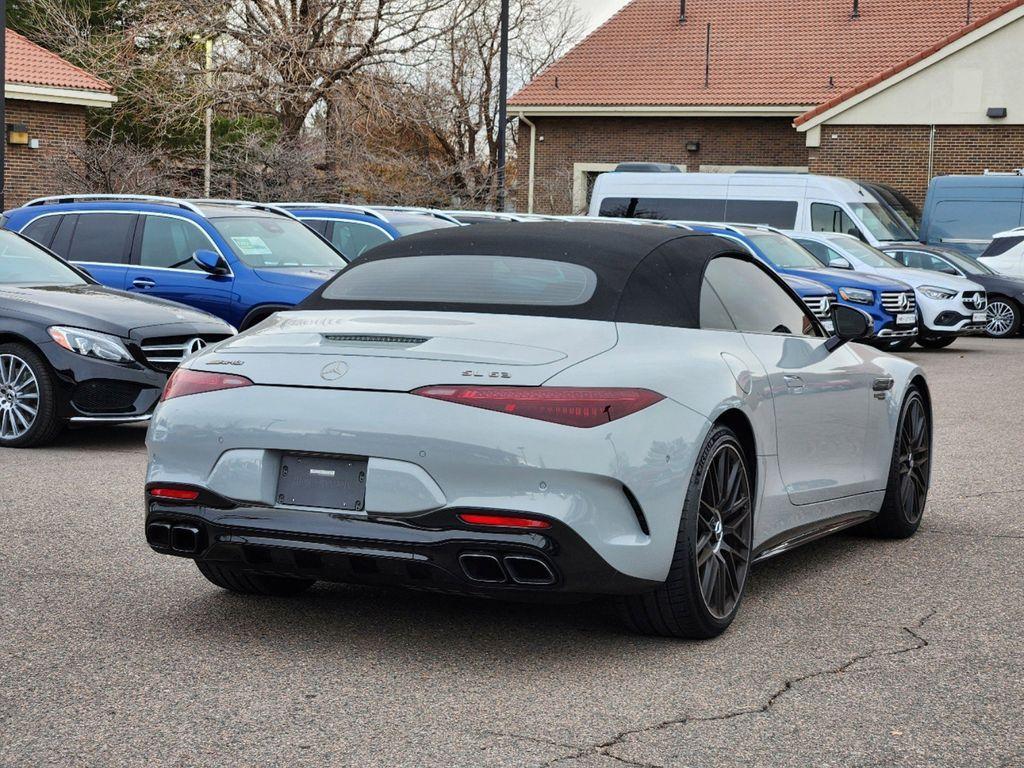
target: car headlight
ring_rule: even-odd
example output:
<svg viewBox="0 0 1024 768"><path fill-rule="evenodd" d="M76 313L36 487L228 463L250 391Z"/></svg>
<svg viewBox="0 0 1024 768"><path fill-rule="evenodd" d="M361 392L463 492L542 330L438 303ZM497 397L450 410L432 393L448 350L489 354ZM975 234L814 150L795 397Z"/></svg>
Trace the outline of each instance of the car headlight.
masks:
<svg viewBox="0 0 1024 768"><path fill-rule="evenodd" d="M853 288L847 287L843 287L838 290L840 297L847 301L855 303L870 305L874 304L874 295L872 291L864 289Z"/></svg>
<svg viewBox="0 0 1024 768"><path fill-rule="evenodd" d="M134 359L120 339L114 336L94 331L60 326L48 327L48 333L55 342L62 347L72 352L85 356L107 361L121 363L130 362Z"/></svg>
<svg viewBox="0 0 1024 768"><path fill-rule="evenodd" d="M929 298L936 300L948 300L957 296L957 291L934 286L923 286L919 288L920 292Z"/></svg>

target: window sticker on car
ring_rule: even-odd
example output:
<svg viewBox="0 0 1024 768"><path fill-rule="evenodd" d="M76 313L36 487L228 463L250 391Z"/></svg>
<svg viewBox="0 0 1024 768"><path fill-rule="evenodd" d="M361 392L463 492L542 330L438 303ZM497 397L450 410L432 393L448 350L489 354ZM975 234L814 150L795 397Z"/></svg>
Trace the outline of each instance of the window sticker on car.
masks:
<svg viewBox="0 0 1024 768"><path fill-rule="evenodd" d="M272 255L272 251L261 237L255 236L234 236L230 239L241 251L243 255L252 256L261 256Z"/></svg>

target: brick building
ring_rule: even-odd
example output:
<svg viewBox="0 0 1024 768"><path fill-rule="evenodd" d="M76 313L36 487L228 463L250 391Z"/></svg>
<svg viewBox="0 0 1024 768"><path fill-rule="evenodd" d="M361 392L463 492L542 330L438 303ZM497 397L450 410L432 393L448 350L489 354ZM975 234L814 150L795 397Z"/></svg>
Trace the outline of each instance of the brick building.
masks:
<svg viewBox="0 0 1024 768"><path fill-rule="evenodd" d="M55 164L64 156L66 147L83 140L87 132L86 111L90 108L108 108L116 99L109 84L35 44L14 31L6 30L5 132L5 206L10 207L19 205L32 197L47 194L60 193L53 178Z"/></svg>
<svg viewBox="0 0 1024 768"><path fill-rule="evenodd" d="M772 0L634 0L509 100L510 114L519 118L517 205L520 210L560 213L583 211L595 176L623 161L669 162L692 172L768 169L814 172L889 183L920 203L932 175L1008 171L1024 166L1024 12L1024 0Z"/></svg>

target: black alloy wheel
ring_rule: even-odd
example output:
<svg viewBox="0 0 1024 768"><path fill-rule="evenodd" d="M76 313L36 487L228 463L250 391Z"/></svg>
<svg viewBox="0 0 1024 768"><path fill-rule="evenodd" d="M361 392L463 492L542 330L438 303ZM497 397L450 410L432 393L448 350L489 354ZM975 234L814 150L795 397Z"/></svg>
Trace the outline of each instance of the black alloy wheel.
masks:
<svg viewBox="0 0 1024 768"><path fill-rule="evenodd" d="M735 445L728 443L718 449L705 471L697 519L696 561L701 594L710 613L718 619L724 619L732 613L741 597L750 563L750 550L752 519L752 500L743 458Z"/></svg>
<svg viewBox="0 0 1024 768"><path fill-rule="evenodd" d="M918 386L912 386L905 397L896 433L885 496L879 514L865 525L866 531L882 538L904 539L912 536L920 525L926 505L930 483L932 456L932 428L931 415L925 398Z"/></svg>
<svg viewBox="0 0 1024 768"><path fill-rule="evenodd" d="M931 434L927 416L922 398L915 393L908 401L899 433L897 453L898 461L899 495L902 508L908 522L913 525L919 524L927 500L930 478L931 446Z"/></svg>
<svg viewBox="0 0 1024 768"><path fill-rule="evenodd" d="M747 453L734 430L720 423L712 428L701 449L687 488L674 551L666 580L651 591L618 597L619 612L625 623L636 632L667 637L702 639L716 637L727 629L737 614L745 589L751 563L754 502L751 471L747 465Z"/></svg>

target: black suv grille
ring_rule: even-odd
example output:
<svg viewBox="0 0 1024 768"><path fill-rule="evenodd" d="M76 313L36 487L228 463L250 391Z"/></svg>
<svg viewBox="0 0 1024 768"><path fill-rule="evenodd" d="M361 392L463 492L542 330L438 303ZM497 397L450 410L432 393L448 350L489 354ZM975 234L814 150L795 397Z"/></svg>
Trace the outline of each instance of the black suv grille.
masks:
<svg viewBox="0 0 1024 768"><path fill-rule="evenodd" d="M141 342L142 353L147 363L152 367L162 371L169 372L174 370L182 360L203 348L229 337L225 334L217 335L208 335L163 337L146 339Z"/></svg>

